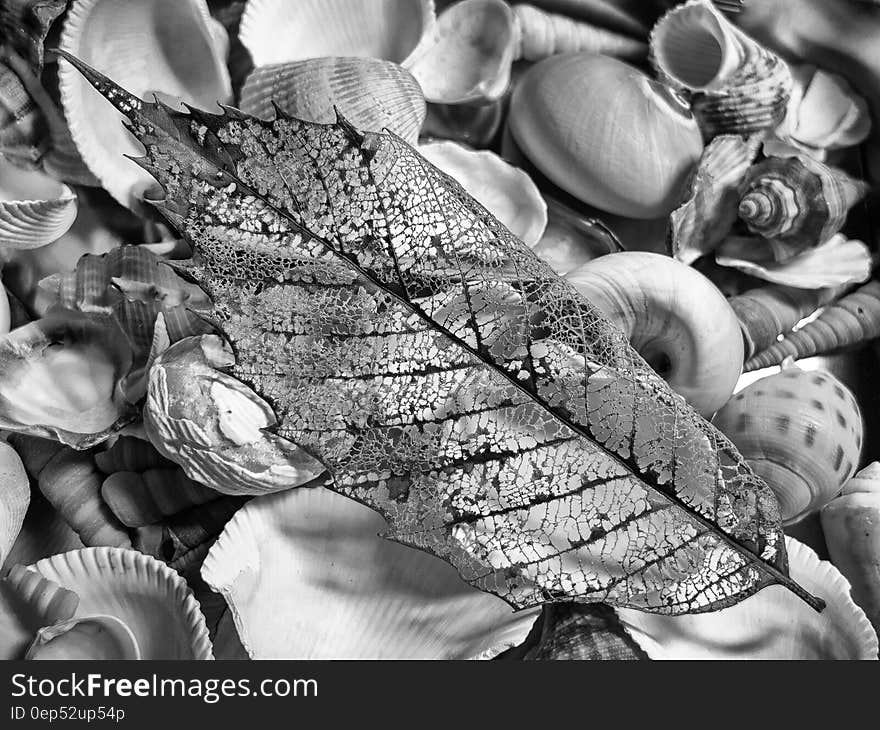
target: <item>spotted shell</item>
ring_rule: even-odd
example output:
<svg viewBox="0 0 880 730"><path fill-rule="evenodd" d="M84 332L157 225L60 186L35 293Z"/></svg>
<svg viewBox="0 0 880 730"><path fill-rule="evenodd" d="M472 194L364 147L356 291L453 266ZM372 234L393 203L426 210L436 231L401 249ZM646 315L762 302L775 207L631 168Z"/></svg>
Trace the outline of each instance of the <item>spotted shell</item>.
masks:
<svg viewBox="0 0 880 730"><path fill-rule="evenodd" d="M713 424L730 438L755 471L766 481L778 498L783 523L790 524L821 508L836 496L857 467L863 438L862 415L853 394L831 374L819 371L807 372L793 366L785 366L780 373L758 380L733 397L714 417Z"/></svg>
<svg viewBox="0 0 880 730"><path fill-rule="evenodd" d="M751 231L765 238L787 244L793 255L823 243L840 230L844 223L849 209L867 194L867 185L849 176L841 170L827 166L806 155L792 157L767 159L751 168L744 181L738 214Z"/></svg>

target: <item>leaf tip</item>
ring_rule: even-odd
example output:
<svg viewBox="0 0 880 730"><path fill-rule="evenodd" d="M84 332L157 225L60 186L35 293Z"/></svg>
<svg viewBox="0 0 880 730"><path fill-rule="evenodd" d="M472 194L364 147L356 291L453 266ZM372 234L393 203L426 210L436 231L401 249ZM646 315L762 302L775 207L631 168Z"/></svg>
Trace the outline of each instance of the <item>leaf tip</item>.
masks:
<svg viewBox="0 0 880 730"><path fill-rule="evenodd" d="M338 106L334 105L334 111L336 118L336 123L341 129L348 139L355 144L359 145L363 143L364 138L363 134L356 129L342 114Z"/></svg>

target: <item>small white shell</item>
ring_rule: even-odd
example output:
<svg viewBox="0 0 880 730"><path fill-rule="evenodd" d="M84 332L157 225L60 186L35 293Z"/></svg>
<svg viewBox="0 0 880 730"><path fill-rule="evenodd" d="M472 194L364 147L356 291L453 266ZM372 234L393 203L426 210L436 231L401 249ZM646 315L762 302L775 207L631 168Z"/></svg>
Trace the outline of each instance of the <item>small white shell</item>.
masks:
<svg viewBox="0 0 880 730"><path fill-rule="evenodd" d="M17 452L7 443L0 441L0 566L2 566L21 530L30 500L30 481Z"/></svg>
<svg viewBox="0 0 880 730"><path fill-rule="evenodd" d="M216 34L205 0L74 0L68 11L59 46L106 75L135 95L150 100L155 92L171 103L181 100L205 109L216 108L217 102L229 102L232 97L231 84L224 57L225 49L218 46ZM122 116L67 61L60 61L59 77L62 105L75 144L84 161L106 189L123 205L137 208L144 191L156 183L148 173L123 155L141 156L142 148L122 123Z"/></svg>
<svg viewBox="0 0 880 730"><path fill-rule="evenodd" d="M115 616L103 615L74 618L41 628L25 654L26 660L137 660L142 658L135 636L126 624Z"/></svg>
<svg viewBox="0 0 880 730"><path fill-rule="evenodd" d="M353 56L379 58L407 66L411 54L435 21L434 0L282 0L249 0L242 15L239 36L257 67L291 61L328 56Z"/></svg>
<svg viewBox="0 0 880 730"><path fill-rule="evenodd" d="M820 614L782 586L771 586L729 608L716 612L672 617L643 613L628 609L619 609L618 614L627 630L652 659L786 659L795 660L818 659L877 659L878 639L864 612L850 599L848 582L830 562L820 560L813 550L791 538L786 541L792 578L809 592L824 599L827 606Z"/></svg>
<svg viewBox="0 0 880 730"><path fill-rule="evenodd" d="M528 174L508 163L490 150L471 150L455 142L441 141L423 144L419 148L420 154L437 167L454 178L481 204L516 236L529 246L534 246L540 240L547 225L547 206L538 189Z"/></svg>
<svg viewBox="0 0 880 730"><path fill-rule="evenodd" d="M538 609L515 612L502 600L469 587L449 564L428 554L378 537L386 525L378 513L345 497L320 487L311 489L296 489L253 499L230 521L205 560L201 577L227 599L242 643L252 658L317 659L344 658L464 658L492 656L523 641L539 613Z"/></svg>

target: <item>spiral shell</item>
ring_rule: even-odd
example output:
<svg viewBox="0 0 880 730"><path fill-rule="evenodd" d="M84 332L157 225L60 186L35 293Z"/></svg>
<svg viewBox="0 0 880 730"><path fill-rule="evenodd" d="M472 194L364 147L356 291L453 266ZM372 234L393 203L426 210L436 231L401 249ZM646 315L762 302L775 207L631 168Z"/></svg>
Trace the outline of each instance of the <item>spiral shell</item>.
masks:
<svg viewBox="0 0 880 730"><path fill-rule="evenodd" d="M791 524L823 507L837 494L856 469L863 439L863 426L861 413L853 394L831 374L824 372L806 372L791 365L775 375L760 379L737 394L713 418L714 425L728 436L756 473L766 481L778 498L783 524Z"/></svg>
<svg viewBox="0 0 880 730"><path fill-rule="evenodd" d="M747 36L732 24L707 0L691 0L672 9L655 24L650 37L651 58L660 76L674 86L690 95L692 108L706 137L711 138L720 134L751 135L774 127L784 118L793 83L790 69L782 59Z"/></svg>
<svg viewBox="0 0 880 730"><path fill-rule="evenodd" d="M770 158L752 167L744 181L738 210L739 216L753 233L787 245L788 257L823 243L840 230L851 207L861 200L868 191L867 185L854 179L842 171L825 165L804 154L796 157Z"/></svg>

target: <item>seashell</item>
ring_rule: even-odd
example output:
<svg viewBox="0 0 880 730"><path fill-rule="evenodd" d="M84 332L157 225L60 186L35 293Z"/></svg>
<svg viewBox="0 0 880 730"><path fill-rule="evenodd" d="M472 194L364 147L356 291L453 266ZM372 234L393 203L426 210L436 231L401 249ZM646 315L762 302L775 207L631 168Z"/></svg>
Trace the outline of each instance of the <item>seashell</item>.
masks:
<svg viewBox="0 0 880 730"><path fill-rule="evenodd" d="M138 527L159 522L164 518L179 513L190 507L219 498L220 494L189 479L180 468L172 469L148 469L141 472L119 471L110 475L104 480L101 490L102 497L119 520L128 527Z"/></svg>
<svg viewBox="0 0 880 730"><path fill-rule="evenodd" d="M670 214L670 234L673 256L684 263L690 264L702 256L712 252L728 235L736 220L739 200L739 188L757 154L759 142L758 137L748 140L736 135L721 135L714 138L705 149L693 176L685 202Z"/></svg>
<svg viewBox="0 0 880 730"><path fill-rule="evenodd" d="M240 108L246 113L267 119L274 118L274 103L286 113L301 119L322 123L335 122L337 111L360 130L380 132L387 128L415 147L426 116L426 104L420 85L407 70L394 63L377 59L336 57L325 57L256 68L249 76L241 92Z"/></svg>
<svg viewBox="0 0 880 730"><path fill-rule="evenodd" d="M634 218L654 218L668 214L681 200L685 184L704 148L695 119L669 89L619 60L586 54L572 54L548 58L529 68L514 91L511 102L509 126L514 142L534 165L555 184L582 201L605 211Z"/></svg>
<svg viewBox="0 0 880 730"><path fill-rule="evenodd" d="M11 311L9 299L5 288L0 282L0 335L3 335L9 332L11 323Z"/></svg>
<svg viewBox="0 0 880 730"><path fill-rule="evenodd" d="M24 656L25 660L138 660L142 658L135 636L125 623L118 618L109 616L91 616L74 618L40 629Z"/></svg>
<svg viewBox="0 0 880 730"><path fill-rule="evenodd" d="M790 249L780 242L763 239L731 236L718 248L715 261L720 265L734 268L761 279L782 285L800 288L823 288L863 282L870 277L872 266L872 255L866 244L857 240L850 240L841 234L836 234L820 245L803 251L792 258L788 256Z"/></svg>
<svg viewBox="0 0 880 730"><path fill-rule="evenodd" d="M0 150L3 161L7 160L21 168L34 168L46 153L49 145L45 118L18 76L7 64L0 62Z"/></svg>
<svg viewBox="0 0 880 730"><path fill-rule="evenodd" d="M172 103L182 100L205 110L233 98L223 49L218 47L209 22L210 16L205 0L143 0L133 3L122 0L74 0L68 9L59 47L109 76L134 94L144 97L157 92ZM74 143L85 163L112 196L126 207L139 208L144 191L156 184L150 174L124 155L140 156L142 148L121 123L122 116L76 72L66 60L59 66L59 84L62 105ZM185 42L168 42L172 38L186 38Z"/></svg>
<svg viewBox="0 0 880 730"><path fill-rule="evenodd" d="M46 464L40 471L37 478L40 491L78 535L86 546L98 546L131 547L129 534L104 501L101 494L103 475L96 469L91 453L79 452L63 446Z"/></svg>
<svg viewBox="0 0 880 730"><path fill-rule="evenodd" d="M66 7L66 0L5 0L0 9L0 37L38 73L43 67L43 46L53 21L63 13Z"/></svg>
<svg viewBox="0 0 880 730"><path fill-rule="evenodd" d="M503 0L460 0L442 12L405 65L417 80L429 102L448 104L464 103L479 100L493 101L502 97L510 83L511 68L517 48L518 34L513 12Z"/></svg>
<svg viewBox="0 0 880 730"><path fill-rule="evenodd" d="M805 155L793 157L770 158L752 167L744 181L738 214L752 232L765 238L787 244L785 256L789 258L804 250L824 243L843 226L850 208L864 197L868 189L866 184L852 178L841 170L827 166Z"/></svg>
<svg viewBox="0 0 880 730"><path fill-rule="evenodd" d="M661 78L690 95L692 108L707 139L722 134L751 135L774 127L784 118L793 83L789 67L779 56L760 45L733 25L707 0L691 0L672 9L657 22L650 35L651 59Z"/></svg>
<svg viewBox="0 0 880 730"><path fill-rule="evenodd" d="M110 547L81 549L53 556L30 566L44 577L76 593L81 598L74 618L85 618L97 616L112 616L128 627L133 635L143 659L211 659L212 655L208 632L198 604L184 580L171 569L153 558L136 551Z"/></svg>
<svg viewBox="0 0 880 730"><path fill-rule="evenodd" d="M783 367L780 373L756 381L738 393L713 417L713 424L731 440L756 473L766 481L778 499L783 524L791 524L820 509L838 494L844 484L855 473L863 440L863 424L860 409L852 393L830 373L818 371L806 372L793 365Z"/></svg>
<svg viewBox="0 0 880 730"><path fill-rule="evenodd" d="M533 246L539 241L547 225L547 206L537 187L526 173L510 164L489 150L471 150L455 142L441 141L422 144L418 152L432 164L458 181L462 187L515 235L528 245Z"/></svg>
<svg viewBox="0 0 880 730"><path fill-rule="evenodd" d="M787 358L801 359L834 351L844 347L855 345L880 337L880 281L873 280L827 306L816 318L756 355L747 362L744 370L748 372L779 364Z"/></svg>
<svg viewBox="0 0 880 730"><path fill-rule="evenodd" d="M503 99L489 102L482 100L473 103L455 104L428 104L426 119L420 135L424 138L436 138L457 141L472 147L481 149L489 146L497 134L506 115L507 97Z"/></svg>
<svg viewBox="0 0 880 730"><path fill-rule="evenodd" d="M539 241L532 246L535 253L548 263L555 272L562 276L594 259L607 254L623 251L623 246L612 231L601 220L585 217L554 198L545 196L548 220L545 230Z"/></svg>
<svg viewBox="0 0 880 730"><path fill-rule="evenodd" d="M815 611L778 586L767 587L734 606L715 612L671 617L625 609L617 610L623 626L651 659L772 659L802 660L815 659L877 659L878 645L877 637L864 613L850 598L848 582L831 563L819 559L814 550L787 536L786 543L791 577L827 604L822 612Z"/></svg>
<svg viewBox="0 0 880 730"><path fill-rule="evenodd" d="M694 269L667 256L642 252L623 252L605 256L569 273L565 278L627 335L633 347L696 411L709 416L728 401L740 376L743 357L743 345L737 318L724 297L708 279Z"/></svg>
<svg viewBox="0 0 880 730"><path fill-rule="evenodd" d="M131 436L120 436L115 442L104 451L95 454L94 459L96 465L100 471L107 475L122 471L142 472L149 469L164 468L174 468L175 464L164 457L146 440Z"/></svg>
<svg viewBox="0 0 880 730"><path fill-rule="evenodd" d="M646 4L639 1L621 3L620 0L532 0L531 4L544 10L565 15L591 24L635 37L647 37L652 20L656 18L655 8L645 8ZM643 11L647 10L647 16Z"/></svg>
<svg viewBox="0 0 880 730"><path fill-rule="evenodd" d="M261 494L302 485L324 472L323 466L295 444L264 430L275 424L275 416L270 406L242 383L217 369L234 363L233 355L226 344L214 334L185 339L175 344L156 358L150 370L146 404L144 408L144 423L151 442L161 454L179 464L190 478L224 494Z"/></svg>
<svg viewBox="0 0 880 730"><path fill-rule="evenodd" d="M851 584L853 601L864 610L875 630L880 630L880 463L873 462L850 479L844 487L841 494L821 510L820 517L825 539L832 562Z"/></svg>
<svg viewBox="0 0 880 730"><path fill-rule="evenodd" d="M494 655L524 640L541 609L514 612L501 599L476 590L460 579L455 569L436 557L378 537L385 527L383 518L373 510L320 487L312 489L295 489L254 499L236 514L209 553L201 570L205 582L223 595L231 609L238 634L251 659L260 658L465 658Z"/></svg>
<svg viewBox="0 0 880 730"><path fill-rule="evenodd" d="M435 23L434 0L300 0L294 3L287 0L248 0L240 23L239 38L249 52L256 67L311 58L334 56L367 57L383 59L408 67L413 51Z"/></svg>
<svg viewBox="0 0 880 730"><path fill-rule="evenodd" d="M800 65L792 67L795 84L785 118L773 134L782 145L790 145L818 160L824 160L827 151L858 145L867 138L871 130L871 120L866 101L853 90L844 78L811 65ZM769 139L765 144L765 152L777 149Z"/></svg>
<svg viewBox="0 0 880 730"><path fill-rule="evenodd" d="M24 467L16 451L7 443L0 441L0 567L3 564L21 529L30 500L30 483Z"/></svg>
<svg viewBox="0 0 880 730"><path fill-rule="evenodd" d="M738 317L743 334L746 360L777 342L780 335L788 335L800 321L836 299L843 293L845 287L810 289L799 289L777 285L770 285L753 289L728 300Z"/></svg>
<svg viewBox="0 0 880 730"><path fill-rule="evenodd" d="M23 170L14 166L0 155L0 259L4 250L38 248L59 239L71 226L77 215L77 197L70 188L37 170Z"/></svg>
<svg viewBox="0 0 880 730"><path fill-rule="evenodd" d="M637 61L647 58L648 45L642 40L563 15L545 11L530 4L517 4L513 9L516 23L517 43L515 58L536 61L553 55L576 52L587 52Z"/></svg>
<svg viewBox="0 0 880 730"><path fill-rule="evenodd" d="M19 564L12 567L3 579L3 583L14 596L17 609L27 615L27 622L37 627L52 625L70 619L76 612L80 598L73 592L44 577L37 571Z"/></svg>

